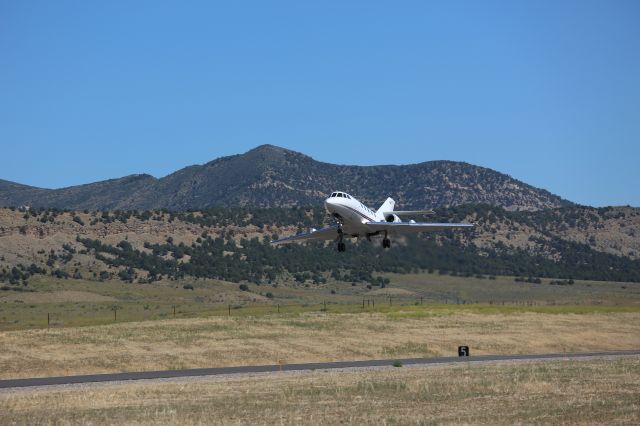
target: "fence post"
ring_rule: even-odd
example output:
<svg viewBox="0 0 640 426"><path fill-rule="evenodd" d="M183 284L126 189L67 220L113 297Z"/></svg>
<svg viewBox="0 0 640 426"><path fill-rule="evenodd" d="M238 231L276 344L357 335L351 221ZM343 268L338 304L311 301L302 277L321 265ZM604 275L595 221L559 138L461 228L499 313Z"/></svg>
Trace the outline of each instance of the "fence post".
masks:
<svg viewBox="0 0 640 426"><path fill-rule="evenodd" d="M277 305L278 313L280 313L280 305L279 304Z"/></svg>
<svg viewBox="0 0 640 426"><path fill-rule="evenodd" d="M363 297L362 306L363 311L365 307L365 300Z"/></svg>
<svg viewBox="0 0 640 426"><path fill-rule="evenodd" d="M229 303L228 308L228 315L231 316L231 306Z"/></svg>
<svg viewBox="0 0 640 426"><path fill-rule="evenodd" d="M121 309L118 305L114 305L112 308L112 309L114 312L114 322L117 321L117 310Z"/></svg>
<svg viewBox="0 0 640 426"><path fill-rule="evenodd" d="M420 303L422 306L423 302L423 296L421 296L420 299Z"/></svg>
<svg viewBox="0 0 640 426"><path fill-rule="evenodd" d="M47 326L49 329L50 325L50 313L47 313Z"/></svg>

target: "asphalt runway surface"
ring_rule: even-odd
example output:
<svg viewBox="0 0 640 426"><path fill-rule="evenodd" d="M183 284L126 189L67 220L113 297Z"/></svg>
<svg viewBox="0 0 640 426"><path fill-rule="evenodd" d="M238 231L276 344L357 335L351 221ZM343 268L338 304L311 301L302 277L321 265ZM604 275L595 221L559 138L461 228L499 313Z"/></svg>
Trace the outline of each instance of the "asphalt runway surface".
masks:
<svg viewBox="0 0 640 426"><path fill-rule="evenodd" d="M460 363L477 363L486 362L519 361L554 360L587 358L610 358L640 355L640 350L620 351L534 354L516 355L486 355L462 357L446 357L372 360L293 364L248 366L157 371L137 372L50 377L0 380L0 389L58 385L63 385L132 380L140 380L206 376L294 371L343 369L347 368L390 367L399 363L404 366L413 365L426 365Z"/></svg>

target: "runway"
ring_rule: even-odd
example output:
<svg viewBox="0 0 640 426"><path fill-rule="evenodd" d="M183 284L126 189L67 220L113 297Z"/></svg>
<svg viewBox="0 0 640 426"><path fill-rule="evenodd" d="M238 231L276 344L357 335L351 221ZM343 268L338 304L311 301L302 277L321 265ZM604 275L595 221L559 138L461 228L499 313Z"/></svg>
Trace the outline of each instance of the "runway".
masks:
<svg viewBox="0 0 640 426"><path fill-rule="evenodd" d="M368 360L276 365L245 366L158 371L136 372L50 377L0 380L0 389L43 386L80 384L87 383L125 381L203 376L210 376L287 371L326 370L350 368L387 367L400 364L404 366L417 365L451 364L516 361L557 360L588 358L610 358L640 355L640 350L622 351L565 353L530 354L518 355L486 355L463 357L446 357Z"/></svg>

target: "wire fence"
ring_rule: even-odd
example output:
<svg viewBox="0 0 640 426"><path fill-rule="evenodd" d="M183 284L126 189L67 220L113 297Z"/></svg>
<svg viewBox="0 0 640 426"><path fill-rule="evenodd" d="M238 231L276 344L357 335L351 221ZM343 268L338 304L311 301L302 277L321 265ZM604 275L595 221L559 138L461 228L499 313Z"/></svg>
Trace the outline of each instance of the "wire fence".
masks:
<svg viewBox="0 0 640 426"><path fill-rule="evenodd" d="M40 310L30 312L26 309L12 317L0 316L0 330L31 328L53 328L83 326L169 319L219 317L238 317L276 315L287 315L310 312L325 313L383 313L411 309L428 314L428 310L450 309L455 305L460 307L479 308L560 306L555 300L543 301L470 300L459 298L448 300L438 300L425 297L378 296L361 298L357 302L353 300L345 301L326 300L310 303L292 303L272 301L260 303L204 303L190 302L179 304L166 303L128 302L104 303L67 307L58 304L58 309ZM573 306L587 304L570 303ZM590 306L599 304L591 301Z"/></svg>

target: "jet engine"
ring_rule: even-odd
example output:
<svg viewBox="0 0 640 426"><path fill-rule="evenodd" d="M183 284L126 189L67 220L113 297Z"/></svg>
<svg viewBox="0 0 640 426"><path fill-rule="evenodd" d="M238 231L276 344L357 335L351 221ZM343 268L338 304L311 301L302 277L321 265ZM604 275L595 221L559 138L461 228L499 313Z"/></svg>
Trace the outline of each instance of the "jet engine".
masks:
<svg viewBox="0 0 640 426"><path fill-rule="evenodd" d="M393 214L389 214L385 216L386 223L387 222L401 222L401 220L397 215Z"/></svg>

